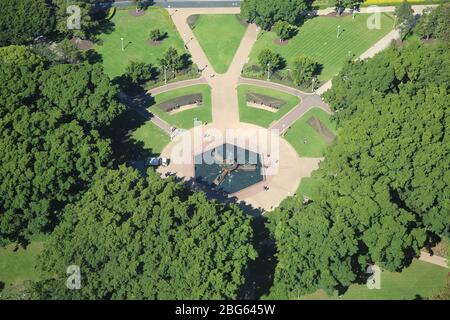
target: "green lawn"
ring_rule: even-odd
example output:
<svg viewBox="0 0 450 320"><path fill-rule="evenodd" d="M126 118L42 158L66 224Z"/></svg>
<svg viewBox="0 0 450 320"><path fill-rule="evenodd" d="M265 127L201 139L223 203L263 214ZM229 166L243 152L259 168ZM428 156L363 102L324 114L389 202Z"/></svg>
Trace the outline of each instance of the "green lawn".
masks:
<svg viewBox="0 0 450 320"><path fill-rule="evenodd" d="M303 55L313 58L318 62L323 65L323 69L318 79L322 82L327 80L340 71L346 60L352 55L359 56L389 32L392 30L393 20L389 15L381 14L381 29L368 29L366 22L370 14L357 14L353 21L352 16L339 17L317 17L307 21L299 30L298 34L294 38L290 39L288 44L280 46L272 42L278 38L274 32L264 32L257 41L252 50L250 57L250 64L257 64L257 56L262 49L269 48L283 56L287 60L288 66L296 56ZM341 35L337 40L337 26L341 25Z"/></svg>
<svg viewBox="0 0 450 320"><path fill-rule="evenodd" d="M107 73L110 77L114 77L123 74L130 61L139 61L158 65L158 60L170 46L174 46L180 53L185 51L183 42L166 10L156 7L150 7L143 16L136 17L129 15L128 10L118 10L112 20L115 26L113 32L109 34L103 34L99 36L102 43L95 46L96 51L102 55L103 59L103 64ZM168 37L158 46L152 46L148 43L150 30L158 28L168 33ZM124 37L125 51L121 50L121 38Z"/></svg>
<svg viewBox="0 0 450 320"><path fill-rule="evenodd" d="M237 15L231 14L201 14L194 26L193 31L196 37L208 58L214 69L218 73L225 73L228 69L239 46L246 29L246 26L239 20Z"/></svg>
<svg viewBox="0 0 450 320"><path fill-rule="evenodd" d="M400 273L395 272L383 271L381 275L381 289L375 289L369 290L366 285L351 285L348 290L341 299L348 300L408 300L432 297L439 292L446 286L447 280L448 269L414 259L411 265ZM301 299L317 300L318 299L337 299L337 292L332 296L328 296L324 291L320 290L315 293L303 296Z"/></svg>
<svg viewBox="0 0 450 320"><path fill-rule="evenodd" d="M160 154L164 148L170 141L170 137L166 133L148 120L145 124L138 128L134 131L132 137L135 141L144 143L144 148L150 150L151 156L156 156Z"/></svg>
<svg viewBox="0 0 450 320"><path fill-rule="evenodd" d="M311 126L306 122L313 116L317 118L331 131L336 135L337 134L335 126L330 120L330 115L321 109L317 108L314 108L310 110L292 125L284 135L285 139L295 148L300 157L322 157L327 146L327 144L321 135Z"/></svg>
<svg viewBox="0 0 450 320"><path fill-rule="evenodd" d="M318 196L319 190L321 186L321 183L319 179L312 176L310 177L308 177L302 178L298 189L296 193L308 198L312 200L316 199Z"/></svg>
<svg viewBox="0 0 450 320"><path fill-rule="evenodd" d="M205 84L196 85L165 92L155 96L155 104L151 106L149 110L163 119L167 122L179 128L188 129L192 128L194 125L194 118L196 118L200 121L208 123L212 121L211 100L211 90L209 86ZM203 97L203 103L201 106L170 115L158 108L159 103L170 100L174 98L195 93L201 93Z"/></svg>
<svg viewBox="0 0 450 320"><path fill-rule="evenodd" d="M30 243L25 249L21 247L16 251L14 253L15 244L6 245L6 247L0 248L0 282L5 283L5 289L8 289L12 286L20 286L27 280L39 280L39 274L35 268L38 255L42 252L45 241L40 239Z"/></svg>
<svg viewBox="0 0 450 320"><path fill-rule="evenodd" d="M285 93L271 89L248 85L240 85L238 88L239 111L240 121L258 125L262 127L268 128L272 122L279 119L283 116L299 103L301 101L298 97ZM286 103L280 107L280 109L276 112L272 112L257 108L247 106L246 93L248 92L265 95L274 98L284 100Z"/></svg>

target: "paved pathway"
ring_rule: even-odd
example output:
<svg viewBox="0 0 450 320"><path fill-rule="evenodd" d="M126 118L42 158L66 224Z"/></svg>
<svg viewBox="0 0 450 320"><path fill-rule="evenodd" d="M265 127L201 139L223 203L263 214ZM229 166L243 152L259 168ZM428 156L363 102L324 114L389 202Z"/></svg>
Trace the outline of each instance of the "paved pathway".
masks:
<svg viewBox="0 0 450 320"><path fill-rule="evenodd" d="M186 43L192 58L193 62L197 64L202 71L202 75L207 82L211 86L212 94L212 109L213 123L217 126L223 128L239 123L238 98L237 100L236 89L243 64L247 59L253 45L257 38L257 28L254 24L249 25L244 35L240 45L235 54L231 64L228 70L225 74L217 74L213 69L207 57L193 33L190 27L187 23L187 18L193 14L212 14L223 13L236 14L240 12L240 8L189 8L187 9L170 9L168 10L180 34Z"/></svg>
<svg viewBox="0 0 450 320"><path fill-rule="evenodd" d="M448 259L445 258L440 256L432 255L425 251L421 251L421 253L419 259L419 260L437 265L442 267L449 268L448 263Z"/></svg>
<svg viewBox="0 0 450 320"><path fill-rule="evenodd" d="M144 94L140 96L136 97L131 97L127 95L123 92L120 92L119 95L120 101L126 106L137 113L145 119L150 121L164 131L170 136L172 131L171 129L171 125L166 122L162 119L156 115L148 111L145 106L147 106L149 102L148 101L148 96Z"/></svg>
<svg viewBox="0 0 450 320"><path fill-rule="evenodd" d="M200 84L206 84L207 82L203 76L202 76L197 79L193 79L171 83L156 88L150 89L147 93L152 95L153 96L157 95L158 94L176 89Z"/></svg>
<svg viewBox="0 0 450 320"><path fill-rule="evenodd" d="M295 122L305 114L309 110L314 107L320 108L326 112L331 114L332 112L330 108L322 99L319 95L312 93L306 93L295 88L272 82L257 79L239 78L239 84L246 84L269 88L291 94L297 96L301 99L299 104L296 106L289 112L280 119L271 125L269 129L278 130L280 134L284 133Z"/></svg>

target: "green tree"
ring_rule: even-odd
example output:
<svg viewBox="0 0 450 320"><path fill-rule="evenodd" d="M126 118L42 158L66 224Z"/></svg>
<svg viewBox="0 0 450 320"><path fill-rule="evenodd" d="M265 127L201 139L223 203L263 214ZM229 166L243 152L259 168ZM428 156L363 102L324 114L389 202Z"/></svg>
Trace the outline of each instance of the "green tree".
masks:
<svg viewBox="0 0 450 320"><path fill-rule="evenodd" d="M34 297L43 298L122 299L234 299L244 280L244 274L248 261L256 258L256 252L251 245L252 233L250 218L236 206L221 204L215 201L209 201L203 193L192 193L173 179L162 179L151 168L144 180L136 170L122 166L117 170L103 170L95 177L93 185L78 202L66 208L63 221L54 232L40 260L41 269L57 276L53 283L48 281L34 287ZM82 286L74 298L72 291L61 289L67 266L72 264L79 265L82 273Z"/></svg>
<svg viewBox="0 0 450 320"><path fill-rule="evenodd" d="M65 39L58 43L58 44L57 48L61 57L62 61L73 64L78 63L82 60L83 56L81 52L78 49L70 40L66 39Z"/></svg>
<svg viewBox="0 0 450 320"><path fill-rule="evenodd" d="M96 0L76 0L72 1L60 0L52 0L55 7L56 23L56 30L61 34L68 37L73 37L86 38L93 34L100 23L92 17L91 13ZM71 6L77 6L80 10L80 28L68 28L68 22L73 14L69 9L69 13L67 9Z"/></svg>
<svg viewBox="0 0 450 320"><path fill-rule="evenodd" d="M272 28L272 29L282 41L286 40L290 38L294 35L297 30L294 26L284 21L277 21Z"/></svg>
<svg viewBox="0 0 450 320"><path fill-rule="evenodd" d="M334 110L339 128L339 137L327 151L326 156L315 176L321 183L320 192L313 201L305 204L300 196L286 199L273 214L278 263L275 272L274 285L271 291L273 297L290 298L322 288L330 292L334 289L341 291L356 279L363 279L366 265L375 263L390 271L398 271L408 265L413 257L418 255L428 237L447 236L450 232L450 176L448 172L450 165L450 143L448 132L450 113L447 102L449 98L447 84L450 80L450 62L448 42L432 46L409 44L399 48L393 47L370 59L349 63L333 80L333 86L324 96Z"/></svg>
<svg viewBox="0 0 450 320"><path fill-rule="evenodd" d="M282 20L294 25L300 25L304 20L306 16L306 12L311 9L311 5L312 1L306 0L269 0L265 1L255 0L245 0L241 2L241 15L248 21L256 24L263 29L268 30L273 26L276 21Z"/></svg>
<svg viewBox="0 0 450 320"><path fill-rule="evenodd" d="M405 39L407 35L411 33L412 28L414 27L415 19L413 14L414 12L411 6L407 0L404 0L400 6L396 7L395 11L396 21L396 28L400 29L401 39L403 40Z"/></svg>
<svg viewBox="0 0 450 320"><path fill-rule="evenodd" d="M34 235L51 231L61 217L61 212L65 205L77 200L91 182L93 176L100 167L112 165L110 141L103 138L97 130L104 130L118 114L122 112L123 106L117 102L117 88L111 85L109 80L99 65L57 65L45 70L41 60L27 48L13 46L0 49L0 80L3 84L0 88L0 145L1 149L0 190L2 196L0 200L0 243L28 239Z"/></svg>
<svg viewBox="0 0 450 320"><path fill-rule="evenodd" d="M312 78L316 75L318 70L319 64L310 58L303 56L299 56L294 59L292 63L292 74L294 82L297 86L303 86L308 85L312 82Z"/></svg>
<svg viewBox="0 0 450 320"><path fill-rule="evenodd" d="M258 62L260 66L263 70L267 70L267 68L269 68L271 72L272 71L278 70L283 68L285 64L285 62L283 58L278 54L269 49L262 49L258 55Z"/></svg>
<svg viewBox="0 0 450 320"><path fill-rule="evenodd" d="M47 35L54 30L54 20L51 7L46 0L2 0L0 3L0 46L4 46L12 44L23 44L29 42L35 38Z"/></svg>
<svg viewBox="0 0 450 320"><path fill-rule="evenodd" d="M109 77L105 74L101 65L78 64L80 65L57 65L47 70L42 73L40 90L44 100L44 104L50 106L56 106L64 115L72 117L76 119L84 126L89 129L105 130L111 123L125 108L118 101L118 87L111 85Z"/></svg>
<svg viewBox="0 0 450 320"><path fill-rule="evenodd" d="M338 14L341 15L343 11L347 8L354 10L354 9L358 9L363 2L363 0L336 0L335 3L335 9Z"/></svg>
<svg viewBox="0 0 450 320"><path fill-rule="evenodd" d="M155 41L159 41L165 38L167 34L168 33L164 32L160 29L154 29L150 31L150 39L155 42Z"/></svg>
<svg viewBox="0 0 450 320"><path fill-rule="evenodd" d="M437 39L447 42L447 43L450 42L450 4L443 4L441 5L435 9L436 11L436 27L435 31L436 35L435 35Z"/></svg>
<svg viewBox="0 0 450 320"><path fill-rule="evenodd" d="M132 61L127 67L125 73L128 78L130 78L133 83L137 84L141 84L153 78L155 73L152 65L141 62Z"/></svg>
<svg viewBox="0 0 450 320"><path fill-rule="evenodd" d="M430 7L424 9L420 18L420 19L415 27L414 31L422 38L426 38L427 40L434 34L436 29L437 15L437 11Z"/></svg>
<svg viewBox="0 0 450 320"><path fill-rule="evenodd" d="M190 57L186 54L179 54L177 50L173 47L170 47L164 54L160 61L159 60L162 70L166 67L170 69L174 73L185 68L189 65L190 61Z"/></svg>

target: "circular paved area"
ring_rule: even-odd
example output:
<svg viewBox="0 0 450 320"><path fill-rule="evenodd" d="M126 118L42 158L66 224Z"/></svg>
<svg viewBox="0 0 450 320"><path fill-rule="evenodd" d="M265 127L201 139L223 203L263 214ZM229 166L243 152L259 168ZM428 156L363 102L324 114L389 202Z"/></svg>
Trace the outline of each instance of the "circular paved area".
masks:
<svg viewBox="0 0 450 320"><path fill-rule="evenodd" d="M192 181L195 175L194 168L194 156L225 143L230 143L260 154L262 159L264 180L229 196L256 208L268 211L279 205L282 200L288 196L295 194L300 182L301 178L310 176L311 172L317 169L321 159L315 158L300 158L293 147L276 133L254 125L242 123L225 129L213 124L197 127L177 136L162 152L160 156L172 159L169 167L161 167L157 170L163 175L174 175L187 181ZM269 190L264 190L266 185Z"/></svg>

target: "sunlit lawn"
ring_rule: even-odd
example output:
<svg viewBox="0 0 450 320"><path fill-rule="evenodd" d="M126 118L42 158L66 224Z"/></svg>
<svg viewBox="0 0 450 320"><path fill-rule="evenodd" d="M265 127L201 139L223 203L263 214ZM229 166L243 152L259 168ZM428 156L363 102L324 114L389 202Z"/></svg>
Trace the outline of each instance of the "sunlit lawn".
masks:
<svg viewBox="0 0 450 320"><path fill-rule="evenodd" d="M288 67L294 58L300 55L304 55L314 59L319 63L323 65L323 69L318 78L321 82L327 80L340 71L347 59L353 55L357 57L363 53L384 36L393 29L393 18L385 14L380 14L380 29L369 29L367 26L367 20L371 14L357 14L354 21L351 15L342 17L330 17L320 16L307 21L303 26L301 26L298 33L294 38L290 39L287 45L277 45L272 42L278 38L274 32L264 32L257 41L252 50L250 57L250 63L257 64L257 56L261 50L268 48L278 53L286 59ZM341 33L337 39L337 30L339 24Z"/></svg>
<svg viewBox="0 0 450 320"><path fill-rule="evenodd" d="M413 260L412 264L401 272L395 272L383 271L381 275L381 289L368 289L366 285L351 285L348 290L341 299L348 300L376 300L384 299L389 300L420 299L432 297L445 287L448 277L448 269L425 262L417 260ZM337 292L332 296L328 296L324 291L320 290L315 293L303 296L301 299L309 299L313 300L320 299L337 299Z"/></svg>
<svg viewBox="0 0 450 320"><path fill-rule="evenodd" d="M271 89L247 85L240 85L238 88L238 93L239 109L240 121L255 124L267 128L269 127L271 123L281 118L300 102L300 98L286 93ZM277 112L272 112L265 110L248 106L246 96L247 91L248 92L264 95L285 101L285 104L281 106Z"/></svg>
<svg viewBox="0 0 450 320"><path fill-rule="evenodd" d="M322 157L328 145L324 139L307 121L312 117L316 117L332 132L336 135L336 130L334 125L330 120L330 115L321 109L317 108L313 108L306 113L288 129L284 136L287 141L295 148L300 157Z"/></svg>
<svg viewBox="0 0 450 320"><path fill-rule="evenodd" d="M211 90L209 86L205 84L201 84L173 90L159 94L155 96L155 104L150 107L149 110L170 124L178 128L189 129L194 126L194 119L197 119L198 121L210 123L212 121L211 100ZM201 93L203 97L203 103L198 107L170 115L158 108L158 104L178 97L197 93Z"/></svg>
<svg viewBox="0 0 450 320"><path fill-rule="evenodd" d="M102 55L104 68L110 77L114 77L123 74L130 61L137 61L150 63L156 66L159 60L170 46L174 46L180 53L185 52L183 41L177 31L167 11L161 8L155 7L149 7L145 15L136 17L129 14L127 10L118 10L112 20L114 24L114 30L109 34L103 34L99 36L102 43L95 46L96 51ZM158 28L169 34L159 46L151 46L148 41L150 31ZM125 50L122 52L121 43L122 36L124 39L124 44Z"/></svg>
<svg viewBox="0 0 450 320"><path fill-rule="evenodd" d="M218 73L225 73L228 69L239 46L246 29L246 27L241 23L236 15L232 14L201 14L198 19L193 30L196 37L214 69Z"/></svg>

